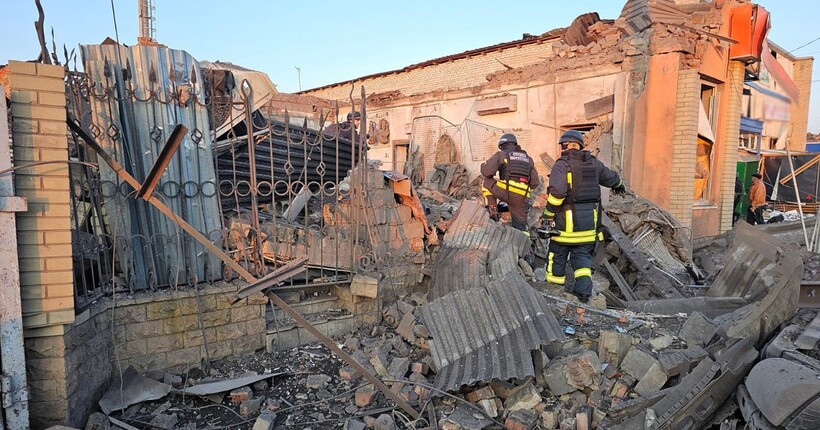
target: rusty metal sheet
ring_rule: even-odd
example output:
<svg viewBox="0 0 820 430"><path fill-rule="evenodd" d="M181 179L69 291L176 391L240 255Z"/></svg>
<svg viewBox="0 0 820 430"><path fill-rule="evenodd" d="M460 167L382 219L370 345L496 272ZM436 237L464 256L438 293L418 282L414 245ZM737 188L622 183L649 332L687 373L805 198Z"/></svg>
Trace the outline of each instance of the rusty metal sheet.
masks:
<svg viewBox="0 0 820 430"><path fill-rule="evenodd" d="M431 335L430 350L437 372L434 384L438 389L451 390L480 381L495 379L523 378L534 374L531 351L555 341L564 340L564 335L544 296L528 285L520 272L512 271L503 278L466 290L454 291L423 306L421 312L422 318Z"/></svg>

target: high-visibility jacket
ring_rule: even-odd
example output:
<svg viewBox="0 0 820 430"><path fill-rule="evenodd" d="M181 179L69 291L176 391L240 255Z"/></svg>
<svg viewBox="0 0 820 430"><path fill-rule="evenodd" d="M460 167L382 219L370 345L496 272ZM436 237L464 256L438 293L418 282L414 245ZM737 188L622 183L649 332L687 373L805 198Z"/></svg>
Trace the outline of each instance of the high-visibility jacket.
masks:
<svg viewBox="0 0 820 430"><path fill-rule="evenodd" d="M550 174L547 204L543 215L554 219L555 227L559 234L550 240L563 244L579 244L592 243L602 238L599 231L600 221L600 187L617 188L623 183L618 173L608 168L587 151L577 150L568 150L563 152L561 158L556 161Z"/></svg>
<svg viewBox="0 0 820 430"><path fill-rule="evenodd" d="M540 184L538 176L534 166L534 161L526 152L516 145L510 147L506 145L504 149L497 152L480 167L481 173L483 177L492 178L498 171L498 179L496 183L498 187L526 197L530 197L530 192Z"/></svg>

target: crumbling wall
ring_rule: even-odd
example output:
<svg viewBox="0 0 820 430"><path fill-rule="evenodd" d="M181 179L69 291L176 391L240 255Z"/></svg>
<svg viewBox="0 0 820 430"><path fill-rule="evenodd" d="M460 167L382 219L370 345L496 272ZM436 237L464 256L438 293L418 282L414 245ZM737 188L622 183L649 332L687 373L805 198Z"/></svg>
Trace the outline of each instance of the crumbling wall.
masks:
<svg viewBox="0 0 820 430"><path fill-rule="evenodd" d="M29 381L32 428L45 428L58 423L81 428L115 375L133 365L139 372L200 365L206 356L212 359L251 353L264 347L266 330L264 314L267 298L260 293L231 306L230 298L238 289L230 283L201 287L199 300L194 290L168 290L142 293L130 297L104 298L79 315L74 324L65 325L65 335L26 339L27 369Z"/></svg>

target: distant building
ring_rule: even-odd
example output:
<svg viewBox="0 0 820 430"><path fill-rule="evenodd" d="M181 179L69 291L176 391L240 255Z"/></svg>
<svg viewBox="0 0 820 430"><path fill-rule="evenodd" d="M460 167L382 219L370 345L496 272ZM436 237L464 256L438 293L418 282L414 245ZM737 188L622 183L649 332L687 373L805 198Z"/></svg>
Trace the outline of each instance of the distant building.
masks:
<svg viewBox="0 0 820 430"><path fill-rule="evenodd" d="M769 52L794 83L798 93L798 100L793 100L786 89L772 76L772 72L762 63L757 70L750 66L744 89L741 123L740 146L752 150L758 150L758 144L761 150L785 150L787 143L790 150L798 152L806 151L809 102L812 76L813 57L795 57L779 46L768 41Z"/></svg>

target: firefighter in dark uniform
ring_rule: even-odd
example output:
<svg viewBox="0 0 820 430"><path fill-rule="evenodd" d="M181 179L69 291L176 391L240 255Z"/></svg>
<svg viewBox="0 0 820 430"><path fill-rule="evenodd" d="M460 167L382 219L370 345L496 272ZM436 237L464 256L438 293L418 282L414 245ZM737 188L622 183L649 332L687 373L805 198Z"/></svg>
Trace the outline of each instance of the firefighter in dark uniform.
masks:
<svg viewBox="0 0 820 430"><path fill-rule="evenodd" d="M626 191L619 174L608 168L588 152L583 150L584 146L582 134L574 129L564 133L559 140L561 147L561 156L555 163L550 175L547 204L542 216L542 226L553 225L553 235L550 241L548 256L546 281L554 284L565 285L566 265L568 258L573 268L575 282L573 292L582 302L587 302L592 292L591 267L591 259L598 240L604 239L599 229L600 225L601 197L600 186L609 187L618 195Z"/></svg>
<svg viewBox="0 0 820 430"><path fill-rule="evenodd" d="M540 183L533 159L520 147L514 134L505 134L500 137L498 144L499 150L480 167L480 173L484 177L482 191L487 200L488 209L492 218L497 220L498 216L497 201L506 202L511 215L513 227L528 234L527 215L532 189L536 188ZM497 171L498 179L494 178Z"/></svg>

